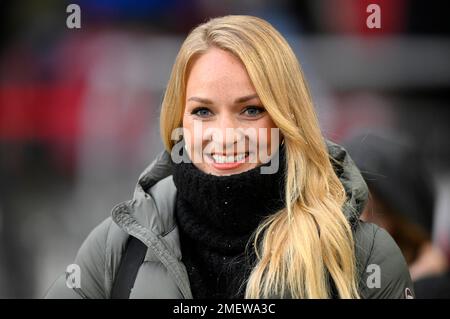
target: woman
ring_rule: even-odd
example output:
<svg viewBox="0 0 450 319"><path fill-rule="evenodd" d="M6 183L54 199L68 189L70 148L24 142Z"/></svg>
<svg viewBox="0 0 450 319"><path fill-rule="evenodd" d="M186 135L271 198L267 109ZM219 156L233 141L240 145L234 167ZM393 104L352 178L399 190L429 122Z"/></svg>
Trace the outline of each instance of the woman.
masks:
<svg viewBox="0 0 450 319"><path fill-rule="evenodd" d="M51 288L46 297L66 298L111 298L124 269L122 257L128 255L127 239L134 238L145 244L145 252L132 280L131 298L412 298L412 284L403 256L390 236L375 225L361 222L358 218L367 199L367 188L359 172L343 148L324 139L321 134L307 85L296 57L283 37L266 21L251 16L226 16L213 19L195 28L184 42L176 59L163 101L160 126L165 149L140 176L132 200L117 205L109 218L92 231L80 249L75 260L81 271L80 285L67 285L64 274Z"/></svg>

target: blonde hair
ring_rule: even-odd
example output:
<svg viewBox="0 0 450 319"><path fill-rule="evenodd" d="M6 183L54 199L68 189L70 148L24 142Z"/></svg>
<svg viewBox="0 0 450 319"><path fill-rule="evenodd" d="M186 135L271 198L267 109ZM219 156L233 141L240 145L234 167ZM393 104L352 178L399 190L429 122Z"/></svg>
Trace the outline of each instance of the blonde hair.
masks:
<svg viewBox="0 0 450 319"><path fill-rule="evenodd" d="M261 101L284 138L286 154L286 207L265 219L254 233L253 246L257 257L245 287L245 298L331 298L330 278L334 284L339 298L358 298L356 267L353 237L351 227L343 212L346 196L344 188L334 171L318 124L311 97L298 60L285 39L267 22L257 17L236 15L230 15L209 20L192 30L182 45L174 64L162 104L160 120L161 134L166 150L170 152L177 141L171 139L171 132L182 125L187 76L194 58L204 53L212 46L232 53L242 61Z"/></svg>

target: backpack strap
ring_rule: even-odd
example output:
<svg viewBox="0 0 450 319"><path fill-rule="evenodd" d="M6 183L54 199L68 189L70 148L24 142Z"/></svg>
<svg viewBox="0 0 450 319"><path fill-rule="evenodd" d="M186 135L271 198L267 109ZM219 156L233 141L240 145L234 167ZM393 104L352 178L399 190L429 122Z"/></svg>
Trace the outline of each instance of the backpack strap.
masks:
<svg viewBox="0 0 450 319"><path fill-rule="evenodd" d="M127 241L125 249L120 262L119 268L114 281L111 293L111 299L129 299L130 294L135 282L138 270L143 262L147 249L146 245L138 239L130 235Z"/></svg>

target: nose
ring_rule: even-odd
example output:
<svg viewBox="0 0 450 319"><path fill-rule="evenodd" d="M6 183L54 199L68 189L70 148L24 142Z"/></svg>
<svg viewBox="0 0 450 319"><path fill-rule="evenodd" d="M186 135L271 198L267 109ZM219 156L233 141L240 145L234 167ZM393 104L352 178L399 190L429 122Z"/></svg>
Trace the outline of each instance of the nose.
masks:
<svg viewBox="0 0 450 319"><path fill-rule="evenodd" d="M222 114L217 122L217 132L218 134L214 134L213 138L213 142L226 154L233 153L235 152L234 145L240 142L244 137L242 132L242 128L240 128L237 121L233 115L228 113Z"/></svg>

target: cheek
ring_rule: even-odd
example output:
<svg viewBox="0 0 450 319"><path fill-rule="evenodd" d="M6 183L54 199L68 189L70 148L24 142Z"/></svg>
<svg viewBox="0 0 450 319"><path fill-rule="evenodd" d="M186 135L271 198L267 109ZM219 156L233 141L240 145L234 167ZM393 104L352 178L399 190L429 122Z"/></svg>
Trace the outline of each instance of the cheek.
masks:
<svg viewBox="0 0 450 319"><path fill-rule="evenodd" d="M194 142L192 137L193 135L193 122L191 118L187 116L184 116L182 126L183 124L183 138L187 147L188 147L189 154L190 152L189 150L192 149L193 143Z"/></svg>
<svg viewBox="0 0 450 319"><path fill-rule="evenodd" d="M188 153L192 159L193 154L199 156L202 152L203 146L203 142L202 138L204 133L205 126L197 121L186 115L183 119L183 138L185 141Z"/></svg>
<svg viewBox="0 0 450 319"><path fill-rule="evenodd" d="M257 128L258 132L258 143L260 147L267 147L269 150L272 143L274 139L276 142L278 135L279 137L279 131L278 129L270 118L266 118L268 119L265 119L259 123Z"/></svg>

